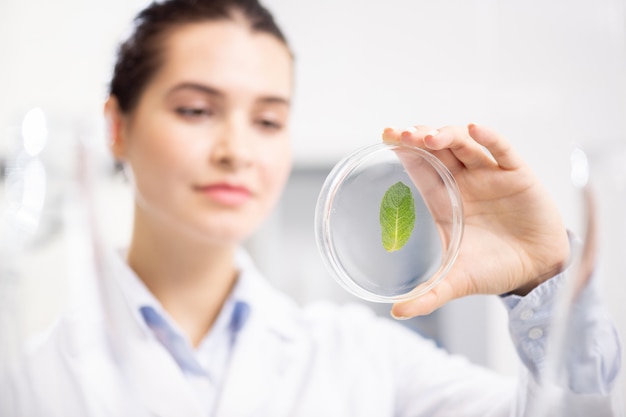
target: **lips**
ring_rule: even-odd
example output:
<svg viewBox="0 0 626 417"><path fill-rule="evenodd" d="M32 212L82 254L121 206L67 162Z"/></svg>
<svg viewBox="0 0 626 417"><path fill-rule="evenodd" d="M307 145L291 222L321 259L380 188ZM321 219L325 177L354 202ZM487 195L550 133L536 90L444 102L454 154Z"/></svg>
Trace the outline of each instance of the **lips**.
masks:
<svg viewBox="0 0 626 417"><path fill-rule="evenodd" d="M239 206L249 201L252 196L251 190L243 186L224 183L217 183L215 184L205 185L196 187L196 191L197 191L209 197L214 202L221 205L234 207Z"/></svg>

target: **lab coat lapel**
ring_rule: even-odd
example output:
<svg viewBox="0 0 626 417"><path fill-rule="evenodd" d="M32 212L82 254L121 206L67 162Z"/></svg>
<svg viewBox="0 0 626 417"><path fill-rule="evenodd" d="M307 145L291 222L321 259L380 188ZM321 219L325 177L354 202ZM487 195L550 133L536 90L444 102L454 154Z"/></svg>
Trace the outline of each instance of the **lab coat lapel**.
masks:
<svg viewBox="0 0 626 417"><path fill-rule="evenodd" d="M131 385L144 406L158 417L203 416L198 401L177 365L163 348L152 340L145 339L141 340L135 339L126 359L126 374Z"/></svg>
<svg viewBox="0 0 626 417"><path fill-rule="evenodd" d="M288 416L291 405L288 397L297 398L297 394L288 391L297 390L297 380L302 375L306 375L304 368L310 364L310 348L293 318L295 306L281 294L273 289L259 277L254 277L253 284L247 289L255 294L251 299L251 314L247 323L239 333L216 414L217 417L239 417L255 415Z"/></svg>
<svg viewBox="0 0 626 417"><path fill-rule="evenodd" d="M287 356L278 361L275 355L276 350L271 348L275 341L271 340L264 340L259 331L247 331L242 333L238 346L234 352L218 406L216 415L220 417L224 416L235 417L257 414L259 410L263 408L277 384L280 376L280 365L290 361Z"/></svg>

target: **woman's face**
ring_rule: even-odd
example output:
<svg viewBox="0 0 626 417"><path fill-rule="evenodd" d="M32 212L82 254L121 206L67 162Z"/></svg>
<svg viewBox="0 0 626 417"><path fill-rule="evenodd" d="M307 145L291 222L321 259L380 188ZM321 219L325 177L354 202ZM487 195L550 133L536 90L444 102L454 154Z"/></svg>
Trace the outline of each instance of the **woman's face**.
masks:
<svg viewBox="0 0 626 417"><path fill-rule="evenodd" d="M114 154L127 162L132 170L136 192L136 211L140 221L150 221L153 226L173 228L219 244L235 244L247 238L267 216L279 198L291 168L291 150L288 132L288 120L292 87L292 61L287 47L272 35L251 31L244 23L218 21L185 25L172 32L165 40L163 65L147 86L133 112L122 119L119 137L113 145Z"/></svg>

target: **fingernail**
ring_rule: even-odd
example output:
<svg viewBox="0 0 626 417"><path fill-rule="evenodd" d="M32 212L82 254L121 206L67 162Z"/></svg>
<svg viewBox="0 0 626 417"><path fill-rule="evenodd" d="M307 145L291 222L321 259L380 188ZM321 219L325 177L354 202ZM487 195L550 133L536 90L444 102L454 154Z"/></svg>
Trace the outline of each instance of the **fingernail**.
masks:
<svg viewBox="0 0 626 417"><path fill-rule="evenodd" d="M432 129L434 130L430 130L426 135L427 136L433 136L433 137L439 134L439 131L436 129Z"/></svg>
<svg viewBox="0 0 626 417"><path fill-rule="evenodd" d="M400 315L396 315L392 309L391 312L390 311L392 317L397 320L406 320L410 318L410 317Z"/></svg>
<svg viewBox="0 0 626 417"><path fill-rule="evenodd" d="M411 126L412 127L409 127L403 130L410 133L413 134L417 133L417 129L415 127Z"/></svg>

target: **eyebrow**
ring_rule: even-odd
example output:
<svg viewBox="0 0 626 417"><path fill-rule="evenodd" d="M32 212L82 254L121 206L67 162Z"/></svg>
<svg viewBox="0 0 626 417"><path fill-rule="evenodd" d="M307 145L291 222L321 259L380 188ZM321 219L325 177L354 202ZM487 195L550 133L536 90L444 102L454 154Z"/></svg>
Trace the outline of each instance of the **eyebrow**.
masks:
<svg viewBox="0 0 626 417"><path fill-rule="evenodd" d="M192 82L183 82L175 86L169 91L167 95L170 95L178 91L187 89L196 91L207 95L216 97L220 98L224 98L225 94L218 89L210 86L198 83ZM256 100L259 102L272 104L273 103L278 104L282 104L288 106L290 105L290 101L284 97L271 95L262 96Z"/></svg>

